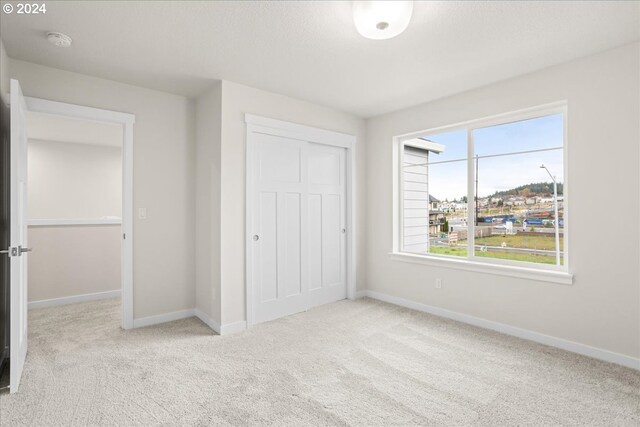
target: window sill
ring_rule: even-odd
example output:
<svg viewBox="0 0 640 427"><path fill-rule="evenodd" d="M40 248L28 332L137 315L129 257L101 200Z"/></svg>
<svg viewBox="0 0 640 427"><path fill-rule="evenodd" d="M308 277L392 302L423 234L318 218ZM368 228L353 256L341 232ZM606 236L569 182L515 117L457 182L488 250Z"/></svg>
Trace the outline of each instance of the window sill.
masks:
<svg viewBox="0 0 640 427"><path fill-rule="evenodd" d="M513 266L499 265L472 261L465 259L452 259L425 255L421 255L397 252L393 252L388 255L394 261L413 263L474 272L499 275L524 279L555 283L566 285L572 285L573 281L573 274L562 271L539 269Z"/></svg>

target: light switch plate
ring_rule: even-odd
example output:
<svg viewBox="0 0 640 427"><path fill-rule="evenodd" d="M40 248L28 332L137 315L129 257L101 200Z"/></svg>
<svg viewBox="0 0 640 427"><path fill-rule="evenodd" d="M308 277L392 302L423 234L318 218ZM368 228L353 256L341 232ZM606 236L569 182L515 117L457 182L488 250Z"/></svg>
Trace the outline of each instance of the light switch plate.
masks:
<svg viewBox="0 0 640 427"><path fill-rule="evenodd" d="M143 220L147 218L147 209L145 208L139 208L138 211L138 218L142 220Z"/></svg>

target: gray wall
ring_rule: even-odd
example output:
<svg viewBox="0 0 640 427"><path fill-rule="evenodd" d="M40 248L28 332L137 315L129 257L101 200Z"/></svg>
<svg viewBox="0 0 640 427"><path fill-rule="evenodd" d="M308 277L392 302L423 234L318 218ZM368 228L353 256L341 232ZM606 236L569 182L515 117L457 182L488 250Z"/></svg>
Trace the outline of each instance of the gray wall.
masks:
<svg viewBox="0 0 640 427"><path fill-rule="evenodd" d="M9 104L9 88L10 84L9 69L9 59L6 53L4 45L0 38L0 98L5 104Z"/></svg>

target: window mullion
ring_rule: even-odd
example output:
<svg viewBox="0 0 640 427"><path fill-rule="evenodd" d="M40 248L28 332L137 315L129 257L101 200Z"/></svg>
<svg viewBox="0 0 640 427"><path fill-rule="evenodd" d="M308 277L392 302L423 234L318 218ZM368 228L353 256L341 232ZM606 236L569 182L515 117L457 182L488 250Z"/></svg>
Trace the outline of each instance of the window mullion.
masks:
<svg viewBox="0 0 640 427"><path fill-rule="evenodd" d="M404 222L405 210L404 203L405 205L404 194L404 176L405 168L404 155L405 147L404 143L400 143L399 162L400 167L399 176L399 185L400 189L399 194L399 228L399 246L403 252L405 247L404 240Z"/></svg>
<svg viewBox="0 0 640 427"><path fill-rule="evenodd" d="M475 233L474 215L475 211L475 196L474 183L475 179L474 160L473 158L474 152L473 131L470 127L467 131L467 202L467 258L472 259L474 255Z"/></svg>

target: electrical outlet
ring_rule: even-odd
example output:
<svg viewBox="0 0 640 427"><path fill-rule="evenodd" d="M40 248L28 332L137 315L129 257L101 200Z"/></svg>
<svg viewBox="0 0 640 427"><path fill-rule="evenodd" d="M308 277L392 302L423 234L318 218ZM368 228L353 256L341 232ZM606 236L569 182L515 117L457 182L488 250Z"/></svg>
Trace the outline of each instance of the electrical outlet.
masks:
<svg viewBox="0 0 640 427"><path fill-rule="evenodd" d="M442 279L438 278L436 278L436 286L435 284L436 289L441 289L442 287Z"/></svg>
<svg viewBox="0 0 640 427"><path fill-rule="evenodd" d="M139 219L143 220L147 218L147 212L146 208L139 208L138 217Z"/></svg>

